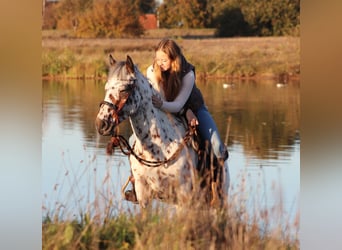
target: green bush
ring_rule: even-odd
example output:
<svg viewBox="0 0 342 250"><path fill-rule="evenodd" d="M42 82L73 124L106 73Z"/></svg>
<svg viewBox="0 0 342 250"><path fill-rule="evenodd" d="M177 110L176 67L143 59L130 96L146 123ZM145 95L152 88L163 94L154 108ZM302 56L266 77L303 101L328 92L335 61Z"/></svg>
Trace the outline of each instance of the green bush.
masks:
<svg viewBox="0 0 342 250"><path fill-rule="evenodd" d="M67 74L69 70L69 69L73 67L76 61L75 57L73 52L69 50L65 50L62 54L56 51L51 51L43 53L42 58L42 75L45 76L56 75Z"/></svg>

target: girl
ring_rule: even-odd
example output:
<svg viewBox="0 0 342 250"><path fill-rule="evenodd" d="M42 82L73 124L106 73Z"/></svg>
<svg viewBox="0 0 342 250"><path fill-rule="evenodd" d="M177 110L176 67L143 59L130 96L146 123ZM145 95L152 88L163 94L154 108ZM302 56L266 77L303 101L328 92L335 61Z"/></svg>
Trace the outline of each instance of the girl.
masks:
<svg viewBox="0 0 342 250"><path fill-rule="evenodd" d="M222 163L226 161L228 157L228 152L226 147L221 140L215 123L213 119L205 105L203 97L200 91L196 86L195 81L195 70L194 66L188 63L181 51L180 47L172 40L167 38L160 41L155 50L155 59L153 65L149 66L146 73L147 77L159 91L161 95L153 95L152 102L154 106L167 112L185 114L188 120L191 125L198 125L198 130L202 139L208 141L215 155Z"/></svg>

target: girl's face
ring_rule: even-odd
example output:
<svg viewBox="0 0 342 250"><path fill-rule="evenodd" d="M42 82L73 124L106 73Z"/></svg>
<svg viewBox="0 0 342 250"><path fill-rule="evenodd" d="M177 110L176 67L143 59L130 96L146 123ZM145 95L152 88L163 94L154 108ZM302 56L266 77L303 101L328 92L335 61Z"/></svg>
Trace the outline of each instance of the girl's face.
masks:
<svg viewBox="0 0 342 250"><path fill-rule="evenodd" d="M171 61L167 54L162 51L158 50L157 52L156 50L156 56L155 60L157 64L161 69L161 71L166 71L170 69L171 65Z"/></svg>

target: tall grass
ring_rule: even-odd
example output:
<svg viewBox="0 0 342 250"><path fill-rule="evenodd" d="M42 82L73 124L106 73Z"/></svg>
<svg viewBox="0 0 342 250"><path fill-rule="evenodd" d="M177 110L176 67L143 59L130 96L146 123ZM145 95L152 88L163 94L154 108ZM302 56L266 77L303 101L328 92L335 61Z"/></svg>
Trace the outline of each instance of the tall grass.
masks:
<svg viewBox="0 0 342 250"><path fill-rule="evenodd" d="M116 195L115 189L119 190L121 186L119 182L114 180L109 165L103 176L97 176L97 167L96 155L83 162L84 167L70 167L68 161L64 160L63 170L56 184L52 184L60 200L51 203L46 196L43 205L42 242L43 249L181 249L271 249L299 249L298 235L299 225L299 214L297 213L295 219L290 219L288 215L284 212L281 188L274 190L276 199L273 206L269 206L267 199L263 198L263 202L256 198L250 199L251 190L247 187L248 176L242 173L238 182L231 186L227 201L222 208L204 208L196 201L181 209L172 205L159 202L154 202L152 206L145 210L140 210L137 205L130 205L124 206L122 198ZM114 163L119 167L122 163L120 158ZM63 188L66 196L59 194ZM260 198L266 195L260 192Z"/></svg>
<svg viewBox="0 0 342 250"><path fill-rule="evenodd" d="M221 38L211 38L210 31L196 30L159 30L150 33L146 33L144 37L137 39L76 39L66 32L43 31L42 50L42 73L44 77L70 77L75 78L84 77L101 78L106 76L108 54L112 52L115 58L124 59L128 53L143 72L152 63L154 55L154 48L163 36L173 37L182 48L184 53L191 63L195 65L199 77L219 77L223 78L236 77L277 77L284 75L291 77L298 77L300 73L300 48L299 37Z"/></svg>
<svg viewBox="0 0 342 250"><path fill-rule="evenodd" d="M255 207L250 210L255 212L251 215L246 207L248 205L246 199L247 193L242 182L240 188L231 192L228 202L222 209L198 209L199 203L183 209L176 209L171 205L158 203L143 212L138 209L123 209L108 193L105 197L100 187L96 192L93 200L89 201L83 209L79 209L79 214L75 215L73 210L65 211L61 214L57 208L50 207L51 210L45 209L43 219L42 231L43 249L271 249L300 249L297 237L298 229L298 221L286 221L287 217L282 214L281 204L269 210L261 207ZM103 204L106 199L107 203Z"/></svg>

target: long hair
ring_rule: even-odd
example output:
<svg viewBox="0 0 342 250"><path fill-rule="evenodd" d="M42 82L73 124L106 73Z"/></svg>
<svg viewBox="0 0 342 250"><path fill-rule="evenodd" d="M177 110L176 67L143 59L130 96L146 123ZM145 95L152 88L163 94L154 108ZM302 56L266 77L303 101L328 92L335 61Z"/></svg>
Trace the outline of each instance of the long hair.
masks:
<svg viewBox="0 0 342 250"><path fill-rule="evenodd" d="M173 40L167 38L163 38L159 43L155 49L155 52L162 51L169 56L171 62L171 66L169 70L164 72L162 71L155 61L153 66L156 78L164 93L166 101L173 101L179 93L181 88L181 79L182 59L183 55L180 48Z"/></svg>

